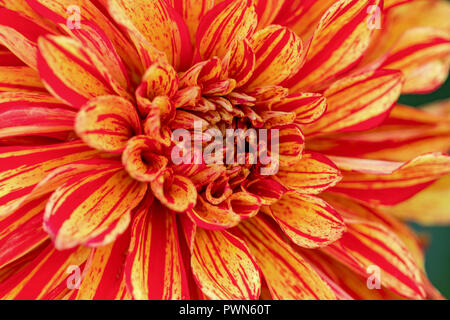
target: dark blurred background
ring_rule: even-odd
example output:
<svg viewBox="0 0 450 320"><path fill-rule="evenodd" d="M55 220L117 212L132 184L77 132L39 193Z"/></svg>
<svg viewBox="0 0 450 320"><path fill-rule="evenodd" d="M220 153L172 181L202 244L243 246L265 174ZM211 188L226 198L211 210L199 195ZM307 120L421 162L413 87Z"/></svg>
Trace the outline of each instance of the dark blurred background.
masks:
<svg viewBox="0 0 450 320"><path fill-rule="evenodd" d="M432 283L437 287L446 298L450 299L450 250L449 246L450 242L450 226L438 227L423 227L413 224L412 227L419 232L428 236L430 240L429 246L426 252L426 270ZM427 95L406 95L401 97L399 101L400 103L411 106L420 106L431 102L450 98L450 80L448 80L439 90Z"/></svg>

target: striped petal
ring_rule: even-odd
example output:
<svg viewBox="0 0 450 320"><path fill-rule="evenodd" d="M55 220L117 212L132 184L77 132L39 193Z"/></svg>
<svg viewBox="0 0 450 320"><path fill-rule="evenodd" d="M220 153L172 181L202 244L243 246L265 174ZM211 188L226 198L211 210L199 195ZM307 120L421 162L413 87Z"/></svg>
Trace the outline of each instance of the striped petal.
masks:
<svg viewBox="0 0 450 320"><path fill-rule="evenodd" d="M405 77L405 82L402 91L403 94L414 93L428 93L434 91L444 83L447 78L450 65L450 35L442 30L426 27L421 27L407 30L391 50L381 66L383 68L401 70Z"/></svg>
<svg viewBox="0 0 450 320"><path fill-rule="evenodd" d="M239 87L243 85L248 82L253 73L255 66L255 54L251 45L247 39L244 39L244 41L235 42L231 50L230 59L230 64L228 68L229 77L236 80L236 87Z"/></svg>
<svg viewBox="0 0 450 320"><path fill-rule="evenodd" d="M121 299L123 293L126 288L124 278L124 272L123 267L130 242L130 236L128 232L119 237L112 243L106 246L93 249L90 255L88 267L81 282L79 289L77 290L75 299L80 300L106 300Z"/></svg>
<svg viewBox="0 0 450 320"><path fill-rule="evenodd" d="M194 207L197 200L197 192L195 186L190 179L180 175L174 175L168 170L166 170L153 181L150 184L151 189L156 198L163 204L170 209L177 212L184 212Z"/></svg>
<svg viewBox="0 0 450 320"><path fill-rule="evenodd" d="M155 63L147 69L141 80L141 83L137 89L140 95L149 99L152 100L158 96L166 96L170 97L174 96L178 89L178 77L176 72L173 67L169 64L165 63Z"/></svg>
<svg viewBox="0 0 450 320"><path fill-rule="evenodd" d="M63 101L78 108L92 98L103 95L114 94L114 90L93 63L86 55L85 50L81 43L67 37L55 36L41 37L38 42L39 49L38 56L38 67L41 77L49 91Z"/></svg>
<svg viewBox="0 0 450 320"><path fill-rule="evenodd" d="M191 63L192 51L188 29L182 18L170 5L166 0L155 0L150 2L143 0L114 0L108 2L110 12L116 21L123 25L129 30L135 30L152 46L166 55L168 62L178 70L183 70ZM133 41L139 41L139 38ZM138 43L137 48L140 49Z"/></svg>
<svg viewBox="0 0 450 320"><path fill-rule="evenodd" d="M125 65L118 53L112 42L104 31L95 23L88 21L83 21L83 27L79 29L75 29L71 30L72 34L81 42L84 49L103 76L110 84L117 93L122 96L128 98L132 98L128 92L131 91L131 85L129 76Z"/></svg>
<svg viewBox="0 0 450 320"><path fill-rule="evenodd" d="M240 220L240 216L231 210L231 208L223 204L221 205L215 205L208 202L203 197L199 196L197 200L196 206L191 209L187 211L187 214L192 221L198 226L205 229L212 230L222 230L230 228L236 226Z"/></svg>
<svg viewBox="0 0 450 320"><path fill-rule="evenodd" d="M326 113L316 122L304 128L305 134L310 135L315 135L321 133L359 131L367 130L377 126L385 120L391 109L395 104L400 95L402 84L402 75L399 71L387 70L379 70L369 72L354 76L350 76L334 83L331 87L326 90L324 94L327 100L328 106Z"/></svg>
<svg viewBox="0 0 450 320"><path fill-rule="evenodd" d="M320 94L310 93L295 93L287 96L280 101L275 103L271 105L270 109L274 111L289 112L294 112L296 116L295 119L295 123L300 124L309 124L318 120L325 112L327 108L327 102L324 96Z"/></svg>
<svg viewBox="0 0 450 320"><path fill-rule="evenodd" d="M381 0L342 0L337 2L323 15L318 26L315 31L311 41L307 55L305 64L297 75L286 82L284 86L290 87L292 91L313 91L325 87L327 83L346 72L357 64L363 56L369 45L373 33L373 29L368 27L367 22L368 15L367 13L370 6L380 6Z"/></svg>
<svg viewBox="0 0 450 320"><path fill-rule="evenodd" d="M284 3L283 1L273 0L255 0L255 10L257 14L258 18L258 29L264 28L272 23L275 19L282 8Z"/></svg>
<svg viewBox="0 0 450 320"><path fill-rule="evenodd" d="M279 145L278 143L279 161L280 165L285 166L293 165L298 162L301 158L304 147L304 137L302 132L298 126L294 124L289 125L279 126L270 129L273 130L279 130Z"/></svg>
<svg viewBox="0 0 450 320"><path fill-rule="evenodd" d="M308 195L302 195L294 193L287 193L281 200L270 206L272 215L289 238L296 244L302 247L309 248L313 248L324 247L342 237L345 230L345 226L342 217L329 205L324 201L316 197Z"/></svg>
<svg viewBox="0 0 450 320"><path fill-rule="evenodd" d="M303 154L302 159L293 165L291 166L281 166L276 176L281 183L289 189L302 194L318 194L329 188L334 186L341 180L342 176L340 172L334 164L334 163L324 156L318 153L313 153L309 152Z"/></svg>
<svg viewBox="0 0 450 320"><path fill-rule="evenodd" d="M291 248L280 236L267 221L258 216L240 223L234 232L246 242L258 265L260 267L273 299L282 300L314 300L325 299L323 300L335 299L335 296L329 287L302 257Z"/></svg>
<svg viewBox="0 0 450 320"><path fill-rule="evenodd" d="M47 197L43 197L32 202L16 211L12 214L0 220L0 268L18 259L37 247L48 239L48 234L42 229L42 222L45 205L47 201Z"/></svg>
<svg viewBox="0 0 450 320"><path fill-rule="evenodd" d="M116 153L122 152L128 140L135 135L140 133L140 119L135 108L129 101L117 96L103 96L89 100L76 115L75 129L79 137L88 145L99 150Z"/></svg>
<svg viewBox="0 0 450 320"><path fill-rule="evenodd" d="M82 268L90 253L90 249L82 247L75 250L71 250L59 251L50 243L43 249L39 255L30 262L27 266L17 273L11 276L6 280L0 284L0 299L11 300L11 299L20 300L24 300L47 299L52 296L52 291L57 290L61 291L65 290L70 282L70 275L67 271L70 266L77 266Z"/></svg>
<svg viewBox="0 0 450 320"><path fill-rule="evenodd" d="M450 176L446 175L435 182L430 186L415 195L411 198L399 204L389 207L383 207L382 211L383 211L398 217L404 220L412 221L424 225L448 225L450 222L450 215L449 210L448 195L450 191Z"/></svg>
<svg viewBox="0 0 450 320"><path fill-rule="evenodd" d="M98 156L98 152L89 148L79 141L64 143L53 145L33 147L0 147L0 166L2 170L0 174L0 216L7 214L16 205L49 173L56 168L78 160L94 158Z"/></svg>
<svg viewBox="0 0 450 320"><path fill-rule="evenodd" d="M330 190L330 191L345 195L351 198L373 205L394 205L406 200L425 188L441 177L450 173L450 157L437 153L432 153L417 157L405 163L335 157L330 157L333 162L340 168L343 174L343 178L339 184Z"/></svg>
<svg viewBox="0 0 450 320"><path fill-rule="evenodd" d="M389 214L386 214L382 208L372 208L345 197L327 192L321 194L321 198L331 205L346 219L363 220L369 222L373 222L382 225L396 234L407 248L413 257L415 262L421 269L425 269L425 261L423 240L406 224Z"/></svg>
<svg viewBox="0 0 450 320"><path fill-rule="evenodd" d="M340 261L362 276L367 276L367 268L373 265L378 266L381 271L380 280L382 285L402 296L414 299L420 299L425 297L424 287L421 278L420 270L414 262L409 252L395 234L379 224L368 222L356 222L347 221L347 233L338 241L321 250Z"/></svg>
<svg viewBox="0 0 450 320"><path fill-rule="evenodd" d="M277 85L297 73L303 63L304 57L302 41L295 33L284 27L273 25L261 30L255 33L251 39L250 43L255 54L255 65L253 73L246 86L251 89L265 85Z"/></svg>
<svg viewBox="0 0 450 320"><path fill-rule="evenodd" d="M309 39L315 30L325 12L334 4L338 1L336 0L323 0L319 1L311 0L296 0L292 1L285 1L281 10L275 21L275 23L284 25L288 27L301 37L303 39Z"/></svg>
<svg viewBox="0 0 450 320"><path fill-rule="evenodd" d="M141 74L142 71L139 62L138 54L129 41L117 28L114 23L98 6L91 1L87 0L26 0L27 3L40 17L44 17L46 20L58 25L58 27L74 37L83 40L89 26L96 25L100 31L105 33L107 38L111 41L118 54L122 58L130 72L134 74ZM74 31L68 27L68 19L69 18L68 9L72 6L77 6L80 8L82 32ZM97 48L101 50L105 49Z"/></svg>
<svg viewBox="0 0 450 320"><path fill-rule="evenodd" d="M46 92L46 91L38 73L30 67L22 66L2 66L0 69L0 92L10 92L14 91L25 92ZM2 56L1 58L2 62L4 60Z"/></svg>
<svg viewBox="0 0 450 320"><path fill-rule="evenodd" d="M161 174L168 164L168 159L165 157L158 154L158 150L154 147L153 142L148 136L135 136L128 141L125 149L122 155L122 162L125 168L134 179L144 182L150 182L156 179Z"/></svg>
<svg viewBox="0 0 450 320"><path fill-rule="evenodd" d="M52 32L51 31L38 24L37 21L20 13L15 10L10 10L4 7L0 7L0 43L9 49L17 57L33 69L37 69L37 43L39 36L42 36Z"/></svg>
<svg viewBox="0 0 450 320"><path fill-rule="evenodd" d="M227 0L218 4L203 16L198 27L196 38L196 44L198 48L198 53L204 61L215 56L223 58L234 41L239 41L247 38L252 35L256 27L257 21L257 17L252 0Z"/></svg>
<svg viewBox="0 0 450 320"><path fill-rule="evenodd" d="M132 236L128 255L126 259L125 269L127 286L134 299L139 299L176 300L189 298L187 280L179 246L176 216L174 212L168 210L155 201L151 206L147 201L145 206L141 205L137 211L133 219L132 230Z"/></svg>
<svg viewBox="0 0 450 320"><path fill-rule="evenodd" d="M308 140L308 147L313 150L330 155L397 161L406 161L426 153L433 152L447 152L450 148L450 131L449 120L444 117L432 114L416 108L399 105L396 105L392 110L386 120L378 127L369 131L318 136Z"/></svg>
<svg viewBox="0 0 450 320"><path fill-rule="evenodd" d="M247 246L242 240L226 231L210 231L201 229L197 229L193 243L191 262L192 271L196 281L203 292L211 299L234 300L257 300L259 297L261 283L259 269Z"/></svg>
<svg viewBox="0 0 450 320"><path fill-rule="evenodd" d="M195 35L202 17L211 9L213 8L216 1L212 0L169 0L173 8L182 16L188 27L191 41L192 44L195 44Z"/></svg>
<svg viewBox="0 0 450 320"><path fill-rule="evenodd" d="M246 180L241 186L244 192L251 194L249 195L257 196L261 201L261 205L270 205L274 203L280 199L286 193L287 189L279 182L274 179L270 178L259 178L252 180Z"/></svg>
<svg viewBox="0 0 450 320"><path fill-rule="evenodd" d="M44 216L44 224L45 228L52 238L57 249L66 249L74 247L80 244L95 247L109 244L128 227L131 216L130 211L137 206L145 194L147 186L129 177L126 171L122 169L120 162L110 161L99 164L95 169L88 170L73 177L57 188L50 198Z"/></svg>
<svg viewBox="0 0 450 320"><path fill-rule="evenodd" d="M51 137L63 140L67 140L71 136L73 136L73 126L75 118L75 112L64 109L62 109L39 107L15 106L10 104L10 107L5 107L0 104L0 116L2 120L0 124L0 139L5 138L24 136L44 136Z"/></svg>

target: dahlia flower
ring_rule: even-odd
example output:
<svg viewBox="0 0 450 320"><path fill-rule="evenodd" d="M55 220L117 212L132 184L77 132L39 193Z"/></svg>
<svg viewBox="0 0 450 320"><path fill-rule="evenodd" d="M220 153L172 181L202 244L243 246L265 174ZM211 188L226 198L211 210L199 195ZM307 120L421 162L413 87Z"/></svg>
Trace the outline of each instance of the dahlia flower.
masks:
<svg viewBox="0 0 450 320"><path fill-rule="evenodd" d="M424 267L424 242L402 221L409 220L426 224L450 222L448 207L450 127L448 101L418 109L396 104L401 93L428 93L439 87L447 78L450 61L450 6L446 1L422 0L90 0L0 0L0 298L5 299L425 299L443 298L426 278ZM245 140L243 161L209 163L194 156L172 136L178 129L193 135L189 142L200 143L200 156L207 147L205 136L208 129L219 131L257 129L271 137L263 144ZM174 161L174 150L187 153L189 162ZM224 160L227 148L221 146L213 155ZM267 162L252 157L255 150L257 157L265 152ZM275 163L268 175L261 172Z"/></svg>

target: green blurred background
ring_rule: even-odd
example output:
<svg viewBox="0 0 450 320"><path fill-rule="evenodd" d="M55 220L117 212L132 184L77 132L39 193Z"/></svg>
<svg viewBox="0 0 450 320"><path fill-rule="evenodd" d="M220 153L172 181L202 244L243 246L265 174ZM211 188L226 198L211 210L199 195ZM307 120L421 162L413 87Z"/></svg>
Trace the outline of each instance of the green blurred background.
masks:
<svg viewBox="0 0 450 320"><path fill-rule="evenodd" d="M426 252L426 270L432 283L437 287L446 298L450 299L450 250L449 246L450 242L450 226L440 227L423 227L413 224L412 227L419 232L429 236L430 240L429 246ZM445 99L450 98L450 80L446 80L448 81L438 90L428 95L406 95L401 97L399 102L410 106L418 106L432 102Z"/></svg>

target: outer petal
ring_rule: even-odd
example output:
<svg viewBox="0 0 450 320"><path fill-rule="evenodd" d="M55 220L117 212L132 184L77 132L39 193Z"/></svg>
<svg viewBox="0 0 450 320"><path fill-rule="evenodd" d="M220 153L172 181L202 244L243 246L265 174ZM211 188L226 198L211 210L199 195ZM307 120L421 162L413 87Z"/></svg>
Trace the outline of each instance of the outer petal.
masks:
<svg viewBox="0 0 450 320"><path fill-rule="evenodd" d="M75 250L58 251L50 242L39 255L35 258L23 269L0 284L0 298L8 300L13 299L19 300L48 299L48 296L52 296L52 291L57 290L61 291L68 287L66 283L70 283L70 273L67 273L69 266L77 266L82 268L90 252L90 249L82 247Z"/></svg>
<svg viewBox="0 0 450 320"><path fill-rule="evenodd" d="M284 27L273 25L261 30L254 34L251 40L251 45L255 55L255 67L253 73L246 86L251 89L265 85L277 85L298 72L303 63L304 58L303 47L301 40L295 33Z"/></svg>
<svg viewBox="0 0 450 320"><path fill-rule="evenodd" d="M373 31L367 24L367 20L368 16L367 11L369 6L380 5L381 0L341 0L332 6L323 16L315 32L311 41L305 64L298 74L288 81L285 86L290 87L292 91L307 90L316 90L325 87L326 83L349 70L357 64L365 52L369 45Z"/></svg>
<svg viewBox="0 0 450 320"><path fill-rule="evenodd" d="M281 200L270 206L272 215L289 238L297 245L307 248L313 248L324 247L342 237L345 230L345 226L342 217L329 205L324 201L313 196L288 193Z"/></svg>
<svg viewBox="0 0 450 320"><path fill-rule="evenodd" d="M340 183L329 191L343 194L354 199L373 205L394 205L406 200L425 188L438 179L443 176L450 173L450 157L437 153L433 153L417 157L408 162L404 163L370 160L353 159L349 158L331 157L332 161L341 169L344 177Z"/></svg>
<svg viewBox="0 0 450 320"><path fill-rule="evenodd" d="M399 98L402 86L402 75L399 71L387 70L374 71L358 75L348 77L334 83L324 94L327 100L328 106L326 113L319 120L304 128L305 134L310 135L333 132L363 131L377 126L385 120L389 112Z"/></svg>
<svg viewBox="0 0 450 320"><path fill-rule="evenodd" d="M414 299L424 298L425 294L419 268L417 267L408 251L395 234L390 231L379 224L366 222L356 222L347 221L348 232L340 240L321 250L342 262L363 276L367 274L367 268L372 265L378 266L381 270L380 280L382 285L403 296Z"/></svg>
<svg viewBox="0 0 450 320"><path fill-rule="evenodd" d="M304 153L302 159L292 166L281 166L276 176L288 189L304 194L317 194L329 188L334 186L341 180L342 176L340 172L334 164L327 158L321 154L308 152L310 153Z"/></svg>
<svg viewBox="0 0 450 320"><path fill-rule="evenodd" d="M294 300L336 299L332 291L328 286L303 258L297 253L286 243L281 238L267 221L259 215L239 224L235 231L248 245L252 253L255 257L258 265L261 269L271 294L274 299L296 299Z"/></svg>
<svg viewBox="0 0 450 320"><path fill-rule="evenodd" d="M56 248L61 249L71 248L81 244L94 247L109 244L128 227L130 220L130 212L142 199L147 189L147 185L134 180L129 177L126 171L122 170L121 164L114 161L100 163L98 168L81 173L68 180L53 193L48 202L44 218L44 226L53 239Z"/></svg>
<svg viewBox="0 0 450 320"><path fill-rule="evenodd" d="M190 38L192 44L195 44L195 35L202 17L211 9L214 7L215 0L168 0L172 5L183 18L186 23L189 30Z"/></svg>
<svg viewBox="0 0 450 320"><path fill-rule="evenodd" d="M39 107L30 107L11 104L7 107L0 104L0 116L2 120L0 124L0 139L5 138L24 136L45 136L60 139L64 141L73 135L73 127L75 116L75 112L66 109L62 109Z"/></svg>
<svg viewBox="0 0 450 320"><path fill-rule="evenodd" d="M47 197L43 197L32 202L16 211L12 214L0 220L0 268L18 259L37 247L48 239L48 234L42 229L42 219Z"/></svg>
<svg viewBox="0 0 450 320"><path fill-rule="evenodd" d="M139 61L137 53L126 37L119 31L115 25L95 4L88 0L26 0L29 5L33 8L34 12L38 14L40 19L43 17L56 24L62 29L76 38L83 39L82 34L88 30L87 26L95 25L106 34L107 38L112 42L117 52L126 64L131 73L140 73L141 66L138 65ZM67 27L68 14L67 9L74 5L80 7L80 13L83 21L81 22L82 30L86 24L86 30L79 32L73 32Z"/></svg>
<svg viewBox="0 0 450 320"><path fill-rule="evenodd" d="M46 91L38 73L30 67L22 66L6 66L4 67L0 67L0 92L10 92L14 91L25 92L46 92ZM3 62L4 57L1 57Z"/></svg>
<svg viewBox="0 0 450 320"><path fill-rule="evenodd" d="M258 18L258 28L260 29L272 24L278 14L284 5L284 1L272 0L255 0L255 8Z"/></svg>
<svg viewBox="0 0 450 320"><path fill-rule="evenodd" d="M150 45L163 52L167 57L169 63L177 69L185 69L191 61L192 53L192 49L186 24L176 11L171 7L167 1L163 0L145 1L147 0L113 0L108 2L110 11L115 20L130 30L136 29Z"/></svg>
<svg viewBox="0 0 450 320"><path fill-rule="evenodd" d="M130 236L128 232L119 237L112 244L98 248L92 250L84 277L76 294L76 299L83 300L104 300L121 299L123 291L125 290L124 272L123 268L130 241Z"/></svg>
<svg viewBox="0 0 450 320"><path fill-rule="evenodd" d="M447 78L450 65L450 34L441 30L425 27L409 29L399 40L391 50L381 66L383 68L401 70L405 77L405 83L401 93L427 93L433 91L443 84Z"/></svg>
<svg viewBox="0 0 450 320"><path fill-rule="evenodd" d="M127 141L133 136L140 133L140 119L133 105L126 99L116 96L102 96L91 100L83 106L77 115L75 123L75 129L79 137L91 147L104 151L116 153L120 153L125 147Z"/></svg>
<svg viewBox="0 0 450 320"><path fill-rule="evenodd" d="M197 230L193 244L191 260L192 271L197 283L201 289L209 298L214 299L242 300L244 299L255 300L259 298L261 284L259 270L257 265L246 244L240 239L226 231L211 231L200 229Z"/></svg>
<svg viewBox="0 0 450 320"><path fill-rule="evenodd" d="M204 60L217 56L223 58L234 41L241 41L251 36L255 29L257 22L257 18L252 0L227 0L218 4L201 19L196 36L196 43L200 57Z"/></svg>
<svg viewBox="0 0 450 320"><path fill-rule="evenodd" d="M293 112L296 114L295 123L302 124L308 124L317 121L325 112L327 108L327 102L324 96L320 94L308 93L297 93L289 95L278 102L276 102L270 107L272 111Z"/></svg>
<svg viewBox="0 0 450 320"><path fill-rule="evenodd" d="M180 251L176 220L176 216L174 212L168 210L160 204L155 201L152 206L147 201L145 206L141 205L137 211L133 219L132 230L132 239L125 267L127 286L129 290L135 299L166 299L170 300L175 299L188 299L189 295L186 275Z"/></svg>
<svg viewBox="0 0 450 320"><path fill-rule="evenodd" d="M304 39L310 38L324 14L338 0L324 0L320 1L310 0L293 0L295 1L284 2L283 7L275 21L275 23L284 25L288 27L301 37Z"/></svg>
<svg viewBox="0 0 450 320"><path fill-rule="evenodd" d="M38 24L36 20L25 16L14 10L10 10L4 7L0 7L0 43L7 47L11 51L20 59L33 69L37 69L37 43L38 37L52 32L44 27Z"/></svg>
<svg viewBox="0 0 450 320"><path fill-rule="evenodd" d="M446 174L446 176L438 180L428 187L411 198L403 202L391 207L383 207L382 211L383 211L396 216L402 219L416 222L425 225L432 225L441 224L446 225L450 224L449 199L448 195L450 191L450 176Z"/></svg>
<svg viewBox="0 0 450 320"><path fill-rule="evenodd" d="M255 67L255 54L251 45L248 40L244 39L243 41L235 42L234 47L232 47L230 57L230 64L228 68L229 77L236 80L236 87L240 87L246 83L252 75Z"/></svg>
<svg viewBox="0 0 450 320"><path fill-rule="evenodd" d="M310 139L307 143L309 148L313 150L331 155L374 159L396 161L405 161L426 153L433 152L447 152L450 148L450 129L449 120L444 117L434 115L424 110L400 105L396 105L392 110L387 119L378 127L369 131L363 132L347 133L319 136Z"/></svg>
<svg viewBox="0 0 450 320"><path fill-rule="evenodd" d="M10 213L12 208L20 202L49 172L58 167L76 161L84 159L94 158L98 156L98 152L89 148L78 140L77 142L64 143L53 145L34 147L4 147L0 148L0 166L2 170L0 174L0 216Z"/></svg>
<svg viewBox="0 0 450 320"><path fill-rule="evenodd" d="M71 105L79 107L92 98L98 96L111 94L115 93L111 86L103 77L92 61L87 58L81 43L66 37L47 37L39 39L38 68L42 79L46 85L47 89L62 100Z"/></svg>

